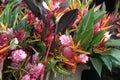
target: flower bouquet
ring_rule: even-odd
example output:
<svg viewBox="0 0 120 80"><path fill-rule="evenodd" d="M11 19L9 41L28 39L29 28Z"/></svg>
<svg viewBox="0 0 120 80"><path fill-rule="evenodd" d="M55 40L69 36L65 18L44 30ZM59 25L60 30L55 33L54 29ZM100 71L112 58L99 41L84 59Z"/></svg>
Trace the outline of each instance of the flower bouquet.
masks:
<svg viewBox="0 0 120 80"><path fill-rule="evenodd" d="M107 14L103 7L100 11L101 5L88 10L91 0L82 1L78 0L50 0L46 1L40 0L14 0L12 1L8 1L0 15L0 79L7 80L51 80L51 72L56 78L60 74L62 75L60 80L63 80L65 74L71 78L64 80L68 80L72 79L72 75L76 74L76 68L80 65L87 66L86 69L92 67L89 65L91 62L100 77L101 75L102 67L105 66L111 71L112 69L112 65L115 64L120 65L120 50L119 45L120 47L120 41L119 36L120 28L117 26L118 31L117 34L113 34L119 39L112 39L110 38L112 34L109 33L109 29L113 28L115 24L119 24L119 14L115 16L114 14ZM74 78L73 76L73 80L75 80Z"/></svg>

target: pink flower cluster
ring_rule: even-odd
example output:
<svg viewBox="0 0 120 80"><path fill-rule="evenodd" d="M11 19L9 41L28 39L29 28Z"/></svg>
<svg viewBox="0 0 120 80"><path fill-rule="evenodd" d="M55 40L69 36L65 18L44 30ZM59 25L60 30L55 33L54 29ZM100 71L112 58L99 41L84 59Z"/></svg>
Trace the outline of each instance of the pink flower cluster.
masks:
<svg viewBox="0 0 120 80"><path fill-rule="evenodd" d="M42 63L38 63L37 65L32 68L28 71L29 73L30 74L26 74L20 79L23 80L36 80L41 74L44 68L44 65Z"/></svg>
<svg viewBox="0 0 120 80"><path fill-rule="evenodd" d="M78 57L78 61L82 63L86 63L89 59L89 57L85 54L80 54Z"/></svg>
<svg viewBox="0 0 120 80"><path fill-rule="evenodd" d="M3 33L0 33L0 47L4 47L8 45L8 35Z"/></svg>
<svg viewBox="0 0 120 80"><path fill-rule="evenodd" d="M62 45L63 46L71 46L72 43L71 42L70 37L66 35L61 35L63 36L59 36L61 37L59 38Z"/></svg>
<svg viewBox="0 0 120 80"><path fill-rule="evenodd" d="M25 53L26 52L21 49L17 50L16 50L12 52L10 58L13 63L18 63L18 64L24 60L27 56L27 54Z"/></svg>

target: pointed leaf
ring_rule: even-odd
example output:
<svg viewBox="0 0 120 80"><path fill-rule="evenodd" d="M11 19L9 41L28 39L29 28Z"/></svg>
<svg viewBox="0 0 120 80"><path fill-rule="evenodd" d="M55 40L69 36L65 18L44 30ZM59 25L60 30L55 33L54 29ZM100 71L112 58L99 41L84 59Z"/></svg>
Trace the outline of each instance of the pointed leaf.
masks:
<svg viewBox="0 0 120 80"><path fill-rule="evenodd" d="M104 55L100 56L100 57L106 66L109 70L110 71L112 71L112 62L109 56L107 55Z"/></svg>
<svg viewBox="0 0 120 80"><path fill-rule="evenodd" d="M78 36L80 32L86 30L87 30L93 27L94 14L94 10L92 9L90 10L89 10L87 14L84 16L82 20L78 26L78 28L76 32L76 33Z"/></svg>
<svg viewBox="0 0 120 80"><path fill-rule="evenodd" d="M46 66L46 71L48 71L55 66L57 62L52 62Z"/></svg>
<svg viewBox="0 0 120 80"><path fill-rule="evenodd" d="M96 70L100 77L101 77L102 68L103 64L101 60L97 58L91 58L91 63L92 61L93 66Z"/></svg>
<svg viewBox="0 0 120 80"><path fill-rule="evenodd" d="M91 45L95 45L100 43L104 36L105 31L104 33L104 31L102 31L98 32L93 38L93 42L92 40Z"/></svg>
<svg viewBox="0 0 120 80"><path fill-rule="evenodd" d="M57 33L62 32L60 33L64 33L66 29L68 29L72 27L72 25L76 19L78 14L78 9L74 9L74 10L69 11L63 15L60 19L58 23Z"/></svg>
<svg viewBox="0 0 120 80"><path fill-rule="evenodd" d="M18 14L20 9L21 8L17 7L14 12L12 18L11 26L14 28L15 28L17 22L18 16Z"/></svg>
<svg viewBox="0 0 120 80"><path fill-rule="evenodd" d="M87 31L86 31L81 35L80 42L80 46L83 50L87 50L87 48L88 48L93 37L93 30L91 29Z"/></svg>
<svg viewBox="0 0 120 80"><path fill-rule="evenodd" d="M105 15L106 11L99 11L95 13L94 16L94 24L95 24L100 21L101 18Z"/></svg>

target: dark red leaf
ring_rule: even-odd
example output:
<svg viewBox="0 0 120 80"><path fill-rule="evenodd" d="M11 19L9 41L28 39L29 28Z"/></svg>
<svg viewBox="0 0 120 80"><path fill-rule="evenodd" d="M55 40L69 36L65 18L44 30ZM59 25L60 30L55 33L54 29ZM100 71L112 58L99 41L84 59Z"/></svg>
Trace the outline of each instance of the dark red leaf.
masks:
<svg viewBox="0 0 120 80"><path fill-rule="evenodd" d="M71 28L73 24L77 17L78 13L78 9L74 9L74 10L69 11L66 13L61 17L59 23L58 21L58 26L57 33L62 32L60 33L64 33L66 29L67 29Z"/></svg>

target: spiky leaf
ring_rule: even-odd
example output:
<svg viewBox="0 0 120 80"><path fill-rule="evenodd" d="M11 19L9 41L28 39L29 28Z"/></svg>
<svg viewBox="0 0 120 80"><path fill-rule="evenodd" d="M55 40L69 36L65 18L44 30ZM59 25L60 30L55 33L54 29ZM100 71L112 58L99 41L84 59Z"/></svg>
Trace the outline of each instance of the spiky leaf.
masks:
<svg viewBox="0 0 120 80"><path fill-rule="evenodd" d="M100 21L103 16L105 15L106 11L99 11L95 13L94 16L94 24L95 24L99 21Z"/></svg>
<svg viewBox="0 0 120 80"><path fill-rule="evenodd" d="M85 31L78 37L80 37L79 41L80 39L80 46L83 50L87 50L87 49L90 45L90 43L93 37L93 30L91 29L87 31Z"/></svg>
<svg viewBox="0 0 120 80"><path fill-rule="evenodd" d="M101 31L99 32L94 36L92 41L91 44L91 45L95 45L99 43L100 43L104 36L105 31L104 33L104 31Z"/></svg>

